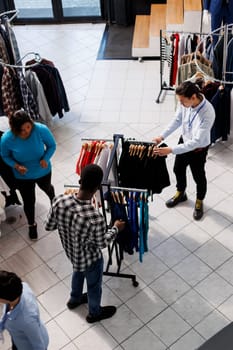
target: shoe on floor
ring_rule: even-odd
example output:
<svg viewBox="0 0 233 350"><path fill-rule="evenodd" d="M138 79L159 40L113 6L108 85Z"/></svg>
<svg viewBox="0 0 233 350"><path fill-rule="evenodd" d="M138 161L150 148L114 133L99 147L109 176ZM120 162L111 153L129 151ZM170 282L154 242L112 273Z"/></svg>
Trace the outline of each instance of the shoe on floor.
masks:
<svg viewBox="0 0 233 350"><path fill-rule="evenodd" d="M32 240L37 240L38 236L37 228L37 224L36 223L32 225L29 225L29 238Z"/></svg>
<svg viewBox="0 0 233 350"><path fill-rule="evenodd" d="M183 192L177 191L175 195L167 201L166 202L166 206L169 208L171 208L177 205L178 203L183 202L187 200L187 196L185 192Z"/></svg>
<svg viewBox="0 0 233 350"><path fill-rule="evenodd" d="M194 210L193 215L194 220L200 220L202 218L203 214L203 201L198 199L196 201Z"/></svg>
<svg viewBox="0 0 233 350"><path fill-rule="evenodd" d="M5 191L0 192L4 195L5 199L5 207L9 207L7 206L18 204L16 205L21 205L21 202L20 202L16 192L15 191L11 192L10 191L10 195L7 195Z"/></svg>
<svg viewBox="0 0 233 350"><path fill-rule="evenodd" d="M105 307L101 307L101 311L99 315L93 316L95 315L87 315L86 320L88 323L92 323L100 321L104 319L107 319L111 317L115 314L117 309L116 308L115 306L103 306Z"/></svg>
<svg viewBox="0 0 233 350"><path fill-rule="evenodd" d="M81 299L81 301L79 302L74 302L70 300L67 303L68 310L69 309L71 310L81 305L82 304L84 304L88 302L88 298L87 293L83 293Z"/></svg>

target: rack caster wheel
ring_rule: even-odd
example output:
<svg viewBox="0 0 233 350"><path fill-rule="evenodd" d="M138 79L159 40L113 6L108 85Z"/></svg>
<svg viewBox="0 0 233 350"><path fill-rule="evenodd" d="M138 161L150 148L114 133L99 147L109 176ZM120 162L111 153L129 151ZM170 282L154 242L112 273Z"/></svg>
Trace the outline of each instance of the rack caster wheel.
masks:
<svg viewBox="0 0 233 350"><path fill-rule="evenodd" d="M136 287L139 285L139 284L140 283L135 280L133 280L133 286Z"/></svg>

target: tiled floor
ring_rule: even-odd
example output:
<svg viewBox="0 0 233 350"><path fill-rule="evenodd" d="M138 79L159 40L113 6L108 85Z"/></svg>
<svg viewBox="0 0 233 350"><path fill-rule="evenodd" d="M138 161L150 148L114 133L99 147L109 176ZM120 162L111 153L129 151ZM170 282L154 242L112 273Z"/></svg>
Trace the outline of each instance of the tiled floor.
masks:
<svg viewBox="0 0 233 350"><path fill-rule="evenodd" d="M113 304L118 306L117 314L111 319L92 325L85 322L87 309L84 305L71 312L65 307L69 294L71 265L65 256L56 232L45 232L43 225L49 206L47 199L39 190L37 197L37 220L39 228L39 240L33 243L28 239L24 216L21 207L11 207L6 210L8 218L13 216L16 220L13 224L1 223L2 235L0 239L0 268L13 270L29 283L37 295L42 317L46 324L50 335L49 350L65 349L70 350L148 349L163 350L193 350L227 324L233 321L233 142L232 135L226 143L220 142L210 148L207 165L208 193L205 203L205 217L199 222L193 221L192 216L195 194L195 188L192 178L188 173L188 201L173 209L166 209L165 201L174 191L175 180L172 171L173 155L167 159L172 185L167 188L150 203L150 217L149 252L145 254L143 263L139 262L138 255L129 256L125 255L122 271L138 275L139 287L132 286L131 280L105 277L103 289L103 304ZM76 183L75 166L82 138L112 138L114 133L122 133L126 137L134 137L139 140L151 141L169 120L174 112L174 95L170 92L161 104L154 103L159 91L159 61L95 61L104 26L103 25L79 24L81 25L14 27L22 55L30 51L39 52L41 56L54 61L62 76L72 110L61 119L54 118L53 132L58 146L53 161L53 181L57 194L64 191L64 184ZM2 350L9 349L9 339L6 335ZM0 118L0 128L7 128L6 118ZM177 134L167 139L170 145L177 141Z"/></svg>

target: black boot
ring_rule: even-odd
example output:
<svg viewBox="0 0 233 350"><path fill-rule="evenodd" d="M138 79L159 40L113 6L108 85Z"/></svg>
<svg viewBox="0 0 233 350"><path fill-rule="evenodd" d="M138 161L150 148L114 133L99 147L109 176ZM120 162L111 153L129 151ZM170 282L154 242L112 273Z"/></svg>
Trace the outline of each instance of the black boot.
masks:
<svg viewBox="0 0 233 350"><path fill-rule="evenodd" d="M183 202L187 200L187 196L185 192L183 192L177 191L175 195L173 197L166 201L166 203L165 203L168 208L171 208L177 205L178 203Z"/></svg>
<svg viewBox="0 0 233 350"><path fill-rule="evenodd" d="M35 222L33 225L29 225L29 238L32 240L36 240L38 238L37 225Z"/></svg>
<svg viewBox="0 0 233 350"><path fill-rule="evenodd" d="M12 202L12 204L22 205L19 199L16 191L14 190L15 191L10 191L10 195Z"/></svg>
<svg viewBox="0 0 233 350"><path fill-rule="evenodd" d="M2 191L4 192L0 192L5 196L6 204L5 202L5 207L7 207L11 205L18 204L16 205L21 205L21 202L20 202L18 197L16 191L10 191L10 195L8 197L5 191Z"/></svg>

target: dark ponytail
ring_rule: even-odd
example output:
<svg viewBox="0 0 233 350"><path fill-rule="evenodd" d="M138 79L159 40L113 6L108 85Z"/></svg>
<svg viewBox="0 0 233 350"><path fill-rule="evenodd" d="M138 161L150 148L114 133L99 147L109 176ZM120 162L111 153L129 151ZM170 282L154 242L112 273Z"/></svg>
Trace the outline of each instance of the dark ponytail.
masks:
<svg viewBox="0 0 233 350"><path fill-rule="evenodd" d="M195 93L197 97L200 97L201 95L201 90L198 84L190 81L185 81L177 87L175 91L176 95L183 96L187 98L191 98Z"/></svg>

